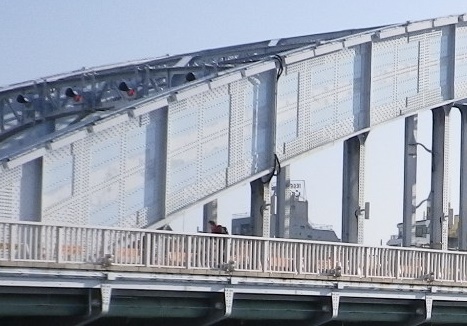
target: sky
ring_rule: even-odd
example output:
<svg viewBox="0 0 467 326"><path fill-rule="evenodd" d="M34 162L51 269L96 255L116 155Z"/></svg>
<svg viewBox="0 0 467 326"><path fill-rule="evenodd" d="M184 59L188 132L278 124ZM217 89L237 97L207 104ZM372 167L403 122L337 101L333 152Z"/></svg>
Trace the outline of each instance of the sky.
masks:
<svg viewBox="0 0 467 326"><path fill-rule="evenodd" d="M146 58L152 58L168 54L172 55L252 42L363 27L369 27L455 14L467 13L467 2L463 0L379 0L329 0L325 1L305 0L241 0L237 1L139 0L128 1L114 0L88 0L74 1L52 0L0 1L0 87L24 81L80 69ZM367 141L365 200L371 202L371 217L365 224L365 244L385 243L391 234L397 233L396 224L402 221L403 145L403 119L374 128ZM312 223L331 224L340 236L342 165L342 141L332 146L328 146L291 165L292 179L305 181L310 210L309 218ZM231 214L249 212L249 186L245 184L219 198L219 222L229 225ZM458 205L458 163L455 157L458 150L458 112L452 112L452 135L451 194L455 213ZM425 199L429 191L430 175L429 155L419 148L419 163L417 193L419 200ZM181 231L191 231L201 224L201 207L196 207L183 214L173 225ZM431 117L429 111L419 116L419 141L431 147ZM239 198L234 209L229 204L232 198ZM416 214L422 215L423 205Z"/></svg>

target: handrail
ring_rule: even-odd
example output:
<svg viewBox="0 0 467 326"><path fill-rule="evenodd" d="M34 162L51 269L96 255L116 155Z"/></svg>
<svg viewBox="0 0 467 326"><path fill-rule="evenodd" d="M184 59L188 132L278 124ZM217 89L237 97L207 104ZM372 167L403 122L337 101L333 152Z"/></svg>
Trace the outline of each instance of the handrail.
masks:
<svg viewBox="0 0 467 326"><path fill-rule="evenodd" d="M61 264L65 267L68 263L79 264L95 264L97 269L114 265L131 267L172 268L190 270L222 271L228 273L239 271L246 273L267 273L273 277L276 273L293 275L297 277L309 275L321 275L337 277L344 276L364 278L422 280L427 282L444 281L467 282L467 253L413 248L362 246L355 244L322 242L290 239L282 239L199 233L193 234L158 230L110 228L83 226L57 225L28 222L0 221L0 267L4 261L42 262Z"/></svg>

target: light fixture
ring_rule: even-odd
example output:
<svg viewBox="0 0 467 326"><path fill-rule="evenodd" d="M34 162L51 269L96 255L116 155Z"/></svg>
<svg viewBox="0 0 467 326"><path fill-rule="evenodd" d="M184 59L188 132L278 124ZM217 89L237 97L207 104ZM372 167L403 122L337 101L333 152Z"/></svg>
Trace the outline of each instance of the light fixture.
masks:
<svg viewBox="0 0 467 326"><path fill-rule="evenodd" d="M74 90L70 87L66 89L65 94L67 97L71 98L76 102L80 102L82 100L82 96L75 90Z"/></svg>
<svg viewBox="0 0 467 326"><path fill-rule="evenodd" d="M129 85L125 82L123 81L119 84L118 88L120 91L127 92L125 93L129 96L134 96L136 94L136 90L128 86Z"/></svg>
<svg viewBox="0 0 467 326"><path fill-rule="evenodd" d="M186 74L185 78L187 82L190 82L196 80L196 77L194 73L192 72L190 72Z"/></svg>
<svg viewBox="0 0 467 326"><path fill-rule="evenodd" d="M19 94L16 99L17 102L21 104L30 104L31 102L28 98L21 94Z"/></svg>

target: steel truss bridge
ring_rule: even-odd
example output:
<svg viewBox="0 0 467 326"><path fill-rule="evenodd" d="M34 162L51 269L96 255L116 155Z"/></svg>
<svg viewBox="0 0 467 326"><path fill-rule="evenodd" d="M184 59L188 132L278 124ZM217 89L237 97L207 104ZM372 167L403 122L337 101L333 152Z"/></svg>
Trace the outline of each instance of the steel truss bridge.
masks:
<svg viewBox="0 0 467 326"><path fill-rule="evenodd" d="M2 324L62 322L77 325L127 322L213 325L275 323L291 320L308 325L393 323L409 325L463 323L467 312L466 277L467 259L462 251L447 251L448 180L447 176L449 115L453 107L461 111L461 171L459 250L467 250L467 184L464 177L467 166L467 116L463 102L467 95L467 14L401 24L275 40L82 70L0 88L0 294ZM403 245L410 248L414 235L417 152L417 113L428 109L433 111L432 174L431 250L362 246L364 213L365 140L378 125L397 119L405 119ZM342 199L342 243L322 243L287 239L290 220L289 165L315 149L337 141L344 143ZM223 191L249 182L251 186L251 211L256 237L218 236L207 234L184 234L154 230L190 206L204 204L206 219L215 218L215 200ZM277 213L280 223L277 239L270 238L269 181L277 175Z"/></svg>

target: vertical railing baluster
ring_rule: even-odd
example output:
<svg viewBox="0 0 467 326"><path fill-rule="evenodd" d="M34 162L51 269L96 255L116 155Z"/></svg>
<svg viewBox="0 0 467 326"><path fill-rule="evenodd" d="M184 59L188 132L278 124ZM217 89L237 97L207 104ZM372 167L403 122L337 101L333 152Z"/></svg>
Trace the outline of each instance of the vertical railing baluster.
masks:
<svg viewBox="0 0 467 326"><path fill-rule="evenodd" d="M57 255L56 260L57 263L61 263L63 262L62 257L62 249L64 238L63 232L63 228L58 228L57 232L56 233L56 251Z"/></svg>
<svg viewBox="0 0 467 326"><path fill-rule="evenodd" d="M299 243L298 246L299 246L298 251L298 255L297 259L298 261L296 265L298 265L297 267L297 271L295 271L299 274L303 274L304 266L304 259L303 261L304 254L303 243Z"/></svg>
<svg viewBox="0 0 467 326"><path fill-rule="evenodd" d="M263 258L263 264L262 271L266 273L267 272L271 269L268 267L270 260L270 240L264 240L263 242L264 248L263 253L264 251Z"/></svg>
<svg viewBox="0 0 467 326"><path fill-rule="evenodd" d="M13 224L9 224L9 230L10 234L9 241L9 249L10 253L9 258L10 261L14 261L15 259L15 249L14 251L15 245L15 228L17 228L17 226Z"/></svg>

